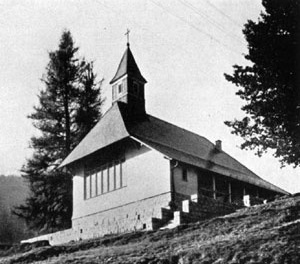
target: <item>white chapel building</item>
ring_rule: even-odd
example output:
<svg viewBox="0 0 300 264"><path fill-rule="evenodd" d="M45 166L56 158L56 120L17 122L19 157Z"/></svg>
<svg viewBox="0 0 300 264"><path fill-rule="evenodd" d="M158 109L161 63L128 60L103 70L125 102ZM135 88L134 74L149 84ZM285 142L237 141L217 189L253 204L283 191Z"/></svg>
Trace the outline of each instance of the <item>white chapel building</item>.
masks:
<svg viewBox="0 0 300 264"><path fill-rule="evenodd" d="M73 213L71 229L40 237L35 239L49 239L51 244L58 244L72 240L85 239L111 234L130 232L138 230L154 230L168 225L196 221L210 217L231 212L245 204L249 205L279 195L289 194L276 186L262 179L235 159L222 150L221 140L214 144L205 138L196 134L162 120L147 113L145 107L145 86L147 82L141 73L138 67L128 44L115 75L110 83L112 88L112 106L96 125L65 159L60 166L70 171L73 175Z"/></svg>

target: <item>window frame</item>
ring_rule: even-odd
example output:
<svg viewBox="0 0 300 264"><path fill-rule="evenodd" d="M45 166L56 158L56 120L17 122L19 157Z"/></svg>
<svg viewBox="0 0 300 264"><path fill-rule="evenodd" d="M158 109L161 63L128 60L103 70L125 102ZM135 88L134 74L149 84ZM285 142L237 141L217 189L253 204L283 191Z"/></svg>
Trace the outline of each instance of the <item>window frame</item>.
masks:
<svg viewBox="0 0 300 264"><path fill-rule="evenodd" d="M118 93L118 94L122 94L123 92L123 83L119 83L117 86L118 90L117 89Z"/></svg>
<svg viewBox="0 0 300 264"><path fill-rule="evenodd" d="M84 190L84 200L88 200L123 188L127 186L124 185L123 165L125 161L125 157L111 162L109 162L97 168L90 170L85 169L84 176L84 182L83 186ZM95 193L96 194L92 193L92 189L95 189ZM119 185L117 185L117 176L118 180ZM120 171L117 173L117 169ZM105 187L104 182L106 182ZM94 178L94 181L91 180ZM93 177L91 176L96 175Z"/></svg>

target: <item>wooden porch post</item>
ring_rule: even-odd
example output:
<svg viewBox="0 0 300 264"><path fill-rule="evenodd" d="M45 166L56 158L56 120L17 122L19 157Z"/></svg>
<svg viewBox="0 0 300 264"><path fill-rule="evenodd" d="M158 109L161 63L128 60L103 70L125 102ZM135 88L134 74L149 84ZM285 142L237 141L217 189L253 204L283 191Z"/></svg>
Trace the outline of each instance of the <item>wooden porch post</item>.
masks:
<svg viewBox="0 0 300 264"><path fill-rule="evenodd" d="M212 178L213 182L212 181L213 185L212 188L213 186L213 198L216 199L217 198L216 195L216 182L214 174Z"/></svg>
<svg viewBox="0 0 300 264"><path fill-rule="evenodd" d="M232 193L231 186L231 182L228 183L229 199L229 203L233 202L232 201Z"/></svg>

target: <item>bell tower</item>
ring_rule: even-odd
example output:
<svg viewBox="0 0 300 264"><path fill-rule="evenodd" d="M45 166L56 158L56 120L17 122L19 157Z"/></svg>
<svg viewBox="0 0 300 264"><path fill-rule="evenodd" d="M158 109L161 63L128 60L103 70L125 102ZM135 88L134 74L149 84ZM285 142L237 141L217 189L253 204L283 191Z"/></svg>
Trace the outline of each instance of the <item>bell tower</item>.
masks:
<svg viewBox="0 0 300 264"><path fill-rule="evenodd" d="M116 74L110 82L112 86L112 100L113 104L117 102L122 102L126 104L132 116L138 116L145 115L145 98L144 87L147 82L143 76L142 76L131 51L129 43L127 43L127 47L118 67Z"/></svg>

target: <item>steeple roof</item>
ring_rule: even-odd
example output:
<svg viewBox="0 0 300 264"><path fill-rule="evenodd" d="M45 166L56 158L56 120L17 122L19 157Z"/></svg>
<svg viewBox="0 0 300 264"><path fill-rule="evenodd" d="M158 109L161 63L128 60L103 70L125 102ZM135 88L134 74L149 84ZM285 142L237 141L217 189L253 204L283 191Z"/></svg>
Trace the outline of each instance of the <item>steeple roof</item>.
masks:
<svg viewBox="0 0 300 264"><path fill-rule="evenodd" d="M127 74L145 83L147 82L143 76L142 76L138 67L136 63L132 53L130 49L129 44L127 44L127 48L121 60L116 73L112 80L110 82L111 85L113 83L122 77Z"/></svg>

